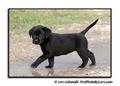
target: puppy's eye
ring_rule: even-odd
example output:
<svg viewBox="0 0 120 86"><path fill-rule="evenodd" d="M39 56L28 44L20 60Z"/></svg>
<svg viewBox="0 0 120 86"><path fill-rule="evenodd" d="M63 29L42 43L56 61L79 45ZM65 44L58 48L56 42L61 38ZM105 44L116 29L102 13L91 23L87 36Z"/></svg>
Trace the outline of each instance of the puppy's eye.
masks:
<svg viewBox="0 0 120 86"><path fill-rule="evenodd" d="M40 35L41 33L42 32L39 31L35 32L35 35Z"/></svg>

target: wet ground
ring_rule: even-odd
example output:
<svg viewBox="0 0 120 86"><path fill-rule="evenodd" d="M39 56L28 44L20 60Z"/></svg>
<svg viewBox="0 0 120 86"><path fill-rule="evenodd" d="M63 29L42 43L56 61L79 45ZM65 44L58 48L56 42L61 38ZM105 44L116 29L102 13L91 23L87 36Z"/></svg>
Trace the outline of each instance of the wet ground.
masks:
<svg viewBox="0 0 120 86"><path fill-rule="evenodd" d="M86 77L109 77L110 75L110 40L109 25L105 25L101 27L101 30L95 30L96 28L91 32L87 36L89 43L89 49L93 52L94 52L96 60L96 66L89 66L90 62L90 59L86 67L81 69L82 68L77 68L82 62L80 57L78 56L76 52L73 52L69 54L60 56L59 57L55 57L55 65L53 69L46 69L45 66L48 65L48 61L47 60L39 65L36 69L34 69L30 68L31 63L35 61L37 57L41 55L42 53L39 46L34 45L31 43L31 39L29 39L27 35L20 39L10 39L10 50L9 63L10 61L9 68L9 75L12 76L21 76L19 77L26 76L34 76L69 76ZM97 26L97 28L100 28L100 26ZM61 31L58 32L62 32L62 30L60 29ZM102 29L103 31L101 31ZM103 29L104 27L104 30Z"/></svg>

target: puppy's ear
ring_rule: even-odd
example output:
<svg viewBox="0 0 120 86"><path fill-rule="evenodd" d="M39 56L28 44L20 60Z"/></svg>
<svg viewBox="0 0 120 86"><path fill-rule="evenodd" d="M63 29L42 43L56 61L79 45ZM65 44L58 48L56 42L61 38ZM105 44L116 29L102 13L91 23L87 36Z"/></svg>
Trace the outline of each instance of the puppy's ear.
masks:
<svg viewBox="0 0 120 86"><path fill-rule="evenodd" d="M33 29L30 29L29 31L29 35L31 38L33 31Z"/></svg>
<svg viewBox="0 0 120 86"><path fill-rule="evenodd" d="M45 27L44 26L43 30L45 33L45 37L48 38L50 36L51 32L51 30L49 28Z"/></svg>

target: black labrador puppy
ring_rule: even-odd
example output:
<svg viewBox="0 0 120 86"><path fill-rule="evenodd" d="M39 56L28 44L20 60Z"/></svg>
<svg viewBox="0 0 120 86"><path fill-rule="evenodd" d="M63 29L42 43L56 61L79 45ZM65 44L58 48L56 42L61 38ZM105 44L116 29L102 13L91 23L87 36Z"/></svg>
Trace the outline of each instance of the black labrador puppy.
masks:
<svg viewBox="0 0 120 86"><path fill-rule="evenodd" d="M39 64L47 59L48 59L49 65L45 67L48 68L52 68L54 65L54 58L55 56L64 55L74 51L77 51L78 54L81 58L83 62L79 67L80 68L81 68L85 67L88 62L88 58L89 59L91 60L91 64L89 65L94 65L96 64L94 55L88 48L88 42L85 36L86 32L97 23L98 19L96 20L86 28L86 29L79 33L65 34L52 33L50 29L44 26L40 25L32 27L33 28L29 30L29 34L31 38L32 36L33 42L33 44L40 45L43 53L43 55L39 57L38 58L36 61L31 64L32 69L33 68L36 68Z"/></svg>

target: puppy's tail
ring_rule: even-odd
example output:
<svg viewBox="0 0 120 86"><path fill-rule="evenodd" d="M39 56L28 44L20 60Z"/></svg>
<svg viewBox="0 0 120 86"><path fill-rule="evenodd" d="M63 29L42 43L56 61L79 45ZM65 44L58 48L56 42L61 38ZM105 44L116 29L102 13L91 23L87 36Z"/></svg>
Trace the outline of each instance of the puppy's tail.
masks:
<svg viewBox="0 0 120 86"><path fill-rule="evenodd" d="M97 23L99 19L96 19L93 23L89 25L86 29L81 32L81 33L85 35L87 31Z"/></svg>

